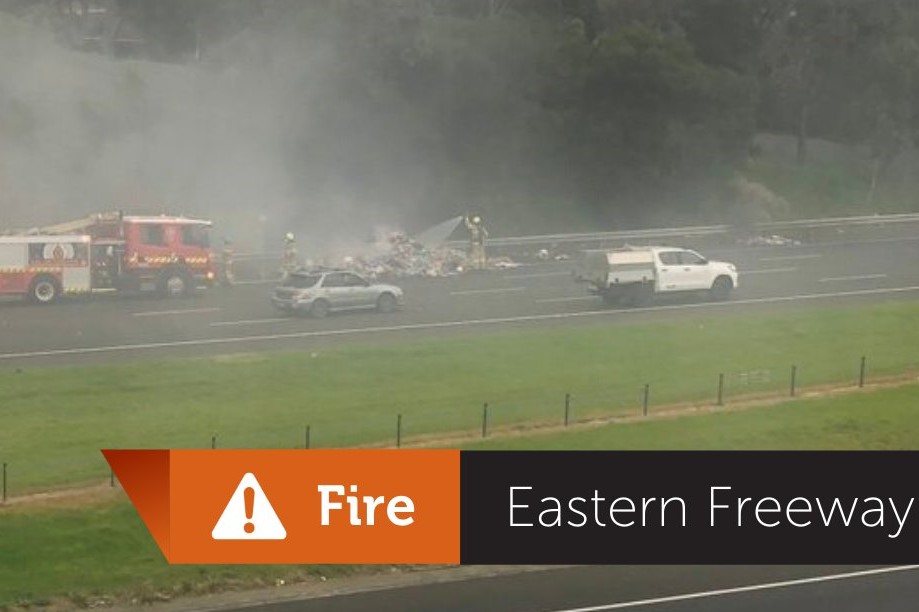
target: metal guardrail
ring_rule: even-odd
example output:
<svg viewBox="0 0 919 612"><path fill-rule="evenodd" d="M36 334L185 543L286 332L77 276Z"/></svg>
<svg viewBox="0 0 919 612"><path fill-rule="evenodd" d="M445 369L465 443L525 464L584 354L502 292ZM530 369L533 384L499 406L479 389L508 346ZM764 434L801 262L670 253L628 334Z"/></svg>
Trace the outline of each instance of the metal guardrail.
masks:
<svg viewBox="0 0 919 612"><path fill-rule="evenodd" d="M690 226L674 228L661 228L612 232L604 232L526 236L490 239L488 245L499 246L521 246L533 244L614 241L618 240L705 236L726 234L736 230L735 226L725 224L708 226ZM755 232L772 232L793 229L895 224L902 223L919 223L919 213L905 213L901 214L879 215L771 222L753 225ZM449 246L463 246L467 241L449 241Z"/></svg>
<svg viewBox="0 0 919 612"><path fill-rule="evenodd" d="M642 229L608 232L555 234L494 238L488 240L489 247L520 247L536 245L555 245L577 243L589 243L695 237L725 235L737 230L735 226L724 224L721 225ZM757 233L807 229L851 227L871 225L880 226L910 223L919 223L919 213L901 213L897 214L829 218L771 222L754 225L752 229ZM280 260L281 252L276 253L260 253L238 254L234 257L237 261ZM454 240L444 243L450 248L465 248L468 244L468 240Z"/></svg>
<svg viewBox="0 0 919 612"><path fill-rule="evenodd" d="M557 244L577 242L593 242L639 238L643 239L672 237L699 236L718 234L726 232L729 226L693 226L689 227L662 229L632 230L628 231L570 234L539 235L488 239L489 246L522 246L534 244ZM459 247L466 245L468 241L449 241L448 246Z"/></svg>

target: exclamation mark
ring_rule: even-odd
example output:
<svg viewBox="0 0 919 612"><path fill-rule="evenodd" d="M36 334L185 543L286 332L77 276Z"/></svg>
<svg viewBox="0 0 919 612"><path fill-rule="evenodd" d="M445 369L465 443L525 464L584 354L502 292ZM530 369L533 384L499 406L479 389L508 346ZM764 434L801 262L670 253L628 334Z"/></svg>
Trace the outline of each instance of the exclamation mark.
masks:
<svg viewBox="0 0 919 612"><path fill-rule="evenodd" d="M244 526L244 531L249 534L253 533L255 526L253 522L252 523L255 490L251 487L244 488L244 502L247 521Z"/></svg>

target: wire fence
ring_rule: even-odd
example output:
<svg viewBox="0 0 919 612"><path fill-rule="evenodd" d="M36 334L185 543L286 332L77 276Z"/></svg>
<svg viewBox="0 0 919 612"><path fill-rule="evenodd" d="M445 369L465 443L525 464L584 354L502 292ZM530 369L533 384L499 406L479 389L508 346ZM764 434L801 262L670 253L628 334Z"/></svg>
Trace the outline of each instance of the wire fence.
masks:
<svg viewBox="0 0 919 612"><path fill-rule="evenodd" d="M795 398L806 392L828 388L858 388L896 376L901 378L919 365L880 361L875 367L864 354L839 366L815 368L792 363L780 368L766 367L733 372L721 371L699 380L633 381L610 392L600 386L584 390L561 390L552 396L529 396L523 392L510 392L459 408L447 409L457 399L445 398L416 410L405 409L387 416L379 415L352 420L340 419L318 423L304 422L299 430L288 428L278 432L273 445L260 444L257 448L328 448L357 447L402 448L416 446L454 446L479 440L497 438L508 434L560 432L570 427L591 423L641 420L706 407L716 411L731 404L759 400L778 401ZM63 458L53 452L20 466L3 460L0 472L0 503L7 504L9 500L50 489L36 484L36 474L59 474L68 468ZM247 431L215 431L201 436L200 448L253 448ZM115 476L109 468L105 473L110 487L118 486ZM98 488L102 481L102 471L91 483Z"/></svg>

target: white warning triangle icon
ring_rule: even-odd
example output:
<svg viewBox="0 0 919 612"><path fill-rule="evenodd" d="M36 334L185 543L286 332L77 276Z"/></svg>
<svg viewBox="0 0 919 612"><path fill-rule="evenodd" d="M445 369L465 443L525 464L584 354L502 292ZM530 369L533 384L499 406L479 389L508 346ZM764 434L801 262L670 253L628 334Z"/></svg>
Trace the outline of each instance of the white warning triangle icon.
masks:
<svg viewBox="0 0 919 612"><path fill-rule="evenodd" d="M212 538L216 540L282 540L286 538L286 531L264 492L253 474L246 472L212 531Z"/></svg>

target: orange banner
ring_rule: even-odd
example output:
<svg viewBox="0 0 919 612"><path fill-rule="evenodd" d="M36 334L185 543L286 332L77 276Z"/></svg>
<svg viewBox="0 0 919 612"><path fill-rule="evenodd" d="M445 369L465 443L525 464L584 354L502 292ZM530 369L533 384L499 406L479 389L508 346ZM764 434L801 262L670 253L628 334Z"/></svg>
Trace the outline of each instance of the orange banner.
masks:
<svg viewBox="0 0 919 612"><path fill-rule="evenodd" d="M454 450L103 450L104 455L169 563L180 564L276 563L330 563L458 564L460 559L460 453Z"/></svg>

